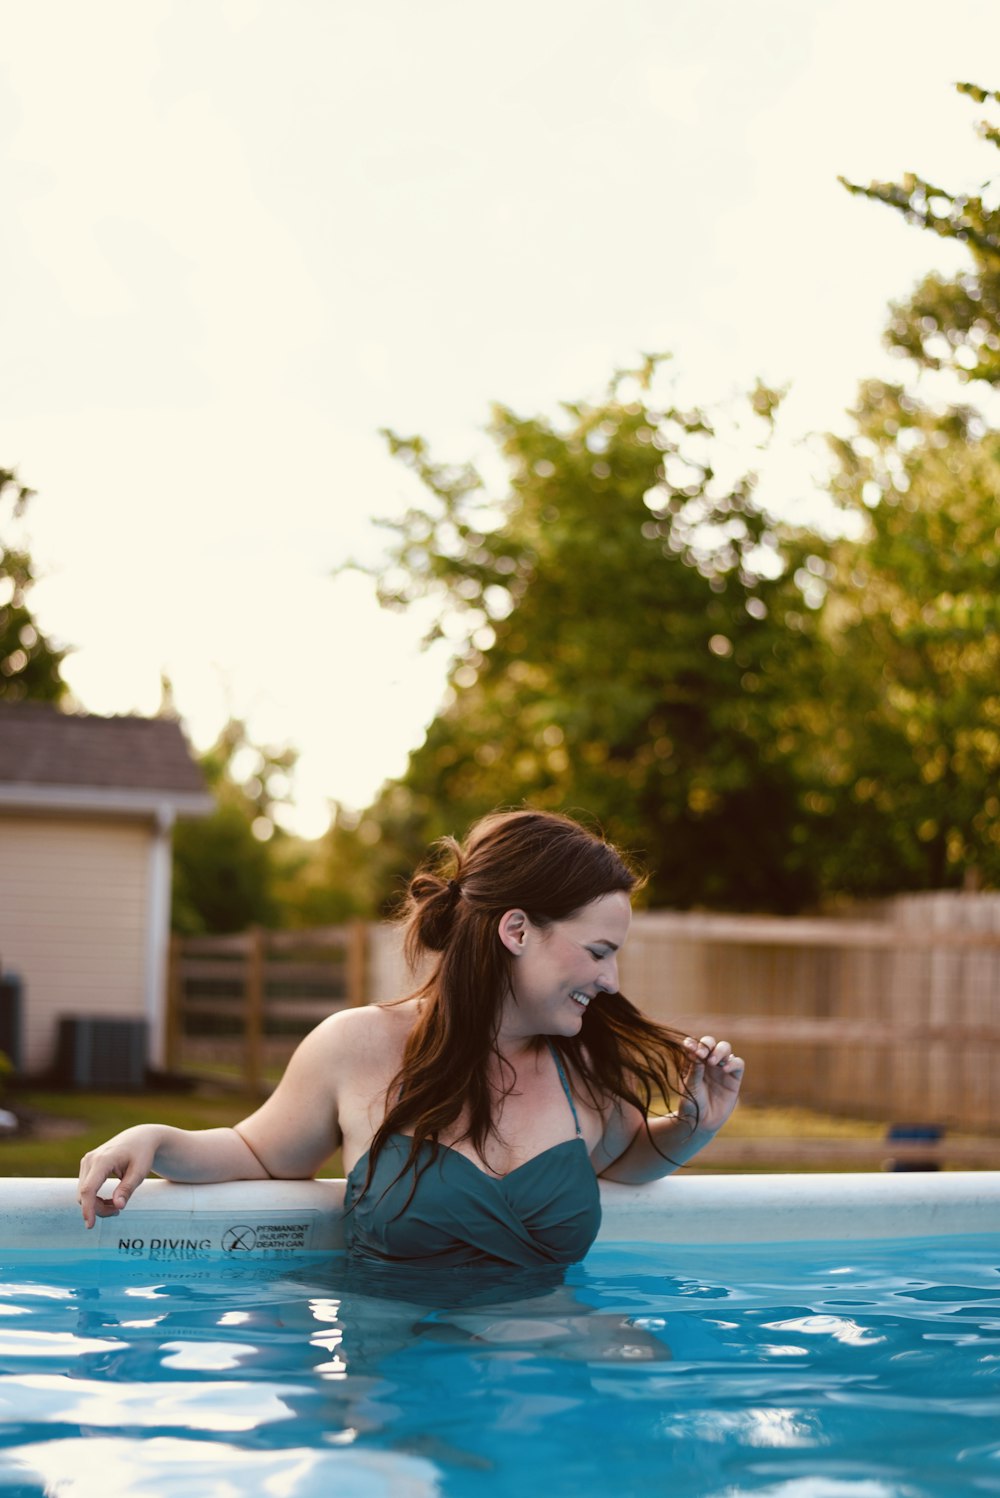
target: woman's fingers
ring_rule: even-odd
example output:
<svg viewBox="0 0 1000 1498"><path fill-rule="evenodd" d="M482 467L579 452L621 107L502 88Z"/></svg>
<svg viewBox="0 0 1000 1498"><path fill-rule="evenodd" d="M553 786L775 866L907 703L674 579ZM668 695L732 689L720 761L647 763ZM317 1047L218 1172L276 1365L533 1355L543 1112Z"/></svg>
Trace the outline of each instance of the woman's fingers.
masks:
<svg viewBox="0 0 1000 1498"><path fill-rule="evenodd" d="M108 1217L117 1216L120 1209L114 1202L112 1197L103 1196L98 1193L94 1195L93 1206L94 1219ZM93 1219L88 1223L85 1211L85 1221L88 1227L93 1225Z"/></svg>
<svg viewBox="0 0 1000 1498"><path fill-rule="evenodd" d="M704 1036L697 1040L686 1036L684 1043L691 1053L693 1060L697 1063L720 1066L729 1061L732 1056L732 1046L727 1040L718 1041L712 1036Z"/></svg>
<svg viewBox="0 0 1000 1498"><path fill-rule="evenodd" d="M111 1215L107 1203L97 1195L112 1171L102 1167L95 1155L87 1154L81 1161L78 1188L78 1202L81 1208L85 1226L89 1229L93 1227L97 1216Z"/></svg>
<svg viewBox="0 0 1000 1498"><path fill-rule="evenodd" d="M137 1186L144 1179L147 1172L142 1162L128 1157L123 1158L100 1149L87 1155L81 1160L78 1195L85 1225L88 1229L94 1226L97 1217L115 1216L124 1208ZM110 1196L99 1195L102 1188L109 1179L118 1179Z"/></svg>

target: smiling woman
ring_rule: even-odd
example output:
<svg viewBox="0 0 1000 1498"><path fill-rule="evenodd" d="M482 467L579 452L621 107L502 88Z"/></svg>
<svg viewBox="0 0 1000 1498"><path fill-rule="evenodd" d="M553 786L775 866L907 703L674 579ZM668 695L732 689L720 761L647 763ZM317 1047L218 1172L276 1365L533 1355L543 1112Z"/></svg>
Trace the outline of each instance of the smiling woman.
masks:
<svg viewBox="0 0 1000 1498"><path fill-rule="evenodd" d="M348 1172L345 1227L349 1249L358 1259L408 1261L440 1267L458 1264L567 1265L585 1256L601 1223L597 1177L632 1184L667 1175L711 1140L735 1107L744 1067L725 1040L684 1037L646 1019L619 993L616 956L627 937L637 876L618 850L565 816L526 810L488 816L473 828L465 844L443 839L436 862L412 878L405 915L407 953L413 963L433 958L429 975L415 993L394 1002L341 1012L325 1021L302 1042L273 1096L237 1128L191 1133L151 1124L128 1130L84 1158L79 1194L86 1223L119 1212L150 1170L177 1181L310 1177L339 1146ZM678 1095L677 1112L651 1116L656 1101ZM109 1200L97 1194L110 1176L121 1181Z"/></svg>

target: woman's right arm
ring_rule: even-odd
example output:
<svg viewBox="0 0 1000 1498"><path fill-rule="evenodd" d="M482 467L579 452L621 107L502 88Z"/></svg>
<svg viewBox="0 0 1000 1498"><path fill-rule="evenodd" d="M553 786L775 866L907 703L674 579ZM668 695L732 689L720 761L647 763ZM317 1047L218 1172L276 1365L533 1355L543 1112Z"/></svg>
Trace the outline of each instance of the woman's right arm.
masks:
<svg viewBox="0 0 1000 1498"><path fill-rule="evenodd" d="M82 1157L78 1197L86 1227L91 1228L97 1217L115 1216L124 1208L136 1188L151 1172L177 1182L198 1183L267 1178L310 1179L340 1144L338 1117L338 1072L358 1027L355 1018L364 1011L345 1011L322 1022L300 1043L275 1091L256 1112L233 1128L188 1131L154 1123L131 1127ZM119 1181L108 1199L98 1194L110 1178Z"/></svg>
<svg viewBox="0 0 1000 1498"><path fill-rule="evenodd" d="M234 1128L188 1131L159 1124L144 1124L128 1128L84 1156L80 1166L78 1198L86 1228L92 1228L97 1217L115 1216L123 1209L137 1187L152 1172L180 1182L213 1182L235 1179L265 1178L267 1173ZM108 1179L119 1181L108 1199L98 1194Z"/></svg>

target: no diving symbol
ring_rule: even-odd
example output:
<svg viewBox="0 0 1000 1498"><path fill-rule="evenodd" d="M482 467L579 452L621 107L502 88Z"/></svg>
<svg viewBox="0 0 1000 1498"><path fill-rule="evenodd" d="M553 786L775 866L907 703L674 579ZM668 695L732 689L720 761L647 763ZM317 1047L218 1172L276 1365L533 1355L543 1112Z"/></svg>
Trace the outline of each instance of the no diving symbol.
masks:
<svg viewBox="0 0 1000 1498"><path fill-rule="evenodd" d="M256 1243L256 1233L254 1229L246 1225L235 1225L224 1232L222 1240L222 1249L227 1252L252 1250Z"/></svg>

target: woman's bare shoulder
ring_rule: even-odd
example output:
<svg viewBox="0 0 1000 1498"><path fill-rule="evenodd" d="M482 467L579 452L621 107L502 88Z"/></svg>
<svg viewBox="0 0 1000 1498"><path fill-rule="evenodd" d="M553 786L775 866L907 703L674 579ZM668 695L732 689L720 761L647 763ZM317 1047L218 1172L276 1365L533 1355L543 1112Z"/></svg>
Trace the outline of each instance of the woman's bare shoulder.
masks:
<svg viewBox="0 0 1000 1498"><path fill-rule="evenodd" d="M406 1039L416 1019L416 1001L407 1001L401 1004L372 1004L341 1010L322 1021L309 1038L315 1051L322 1054L332 1064L347 1064L351 1066L370 1062L373 1058L388 1059L401 1055Z"/></svg>

